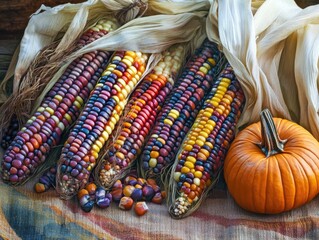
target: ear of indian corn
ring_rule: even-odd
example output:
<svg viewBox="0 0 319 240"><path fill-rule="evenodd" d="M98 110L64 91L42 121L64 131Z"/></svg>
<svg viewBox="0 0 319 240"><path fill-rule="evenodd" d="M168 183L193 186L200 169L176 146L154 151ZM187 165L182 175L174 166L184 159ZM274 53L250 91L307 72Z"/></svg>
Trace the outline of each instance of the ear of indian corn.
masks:
<svg viewBox="0 0 319 240"><path fill-rule="evenodd" d="M90 174L95 166L100 152L114 129L126 104L128 97L140 79L145 70L148 56L140 52L126 51L119 51L114 54L111 60L98 83L92 92L89 99L85 105L75 125L72 129L64 145L60 159L58 164L56 189L62 199L68 199L76 195L79 190L85 187Z"/></svg>
<svg viewBox="0 0 319 240"><path fill-rule="evenodd" d="M220 70L220 64L222 60L222 53L218 50L217 45L206 39L191 58L183 69L182 73L165 102L153 128L140 158L141 164L141 173L146 178L159 176L163 169L172 164L175 156L186 134L193 123L205 96L211 88L213 82L213 78Z"/></svg>
<svg viewBox="0 0 319 240"><path fill-rule="evenodd" d="M163 57L159 63L154 68L151 73L144 78L134 91L126 107L125 113L121 120L121 124L117 129L117 133L110 148L102 158L97 169L98 180L101 185L108 189L110 189L115 181L123 177L139 155L149 133L155 122L156 117L172 87L182 64L185 50L180 44L178 47L175 46L163 53Z"/></svg>
<svg viewBox="0 0 319 240"><path fill-rule="evenodd" d="M219 76L212 89L208 95L192 127L186 137L176 159L175 163L172 168L172 173L170 178L169 189L167 194L169 198L169 212L173 218L181 218L187 216L197 209L207 192L218 178L219 173L222 168L224 159L231 142L235 136L236 126L244 105L245 99L242 89L230 65L227 63L224 69Z"/></svg>
<svg viewBox="0 0 319 240"><path fill-rule="evenodd" d="M18 133L5 153L2 163L2 177L5 182L9 182L13 184L20 184L24 182L35 173L39 166L45 162L47 156L52 148L58 144L64 130L72 124L77 118L82 108L90 93L106 66L110 56L110 53L103 51L94 51L83 55L72 62L58 81L54 85L44 98L41 104L37 109L34 114L26 123ZM96 26L86 32L79 40L79 46L97 39L106 34L116 26L114 22L107 20L101 20Z"/></svg>

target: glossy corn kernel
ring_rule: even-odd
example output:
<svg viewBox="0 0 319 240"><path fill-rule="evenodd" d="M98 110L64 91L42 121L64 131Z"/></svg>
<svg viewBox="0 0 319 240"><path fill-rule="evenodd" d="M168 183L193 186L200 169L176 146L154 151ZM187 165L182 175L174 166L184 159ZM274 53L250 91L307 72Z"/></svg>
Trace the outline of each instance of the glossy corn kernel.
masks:
<svg viewBox="0 0 319 240"><path fill-rule="evenodd" d="M166 100L162 109L158 116L149 138L140 157L141 172L144 177L156 177L168 166L172 163L177 152L186 134L193 123L202 103L204 96L210 91L213 81L213 77L218 74L222 57L222 53L218 50L217 45L207 40L205 40L201 47L197 50L183 69L181 74L174 86L171 93Z"/></svg>
<svg viewBox="0 0 319 240"><path fill-rule="evenodd" d="M141 201L143 202L137 202L134 206L134 210L137 216L141 216L145 215L148 211L149 209L146 203L147 202Z"/></svg>
<svg viewBox="0 0 319 240"><path fill-rule="evenodd" d="M133 206L134 202L132 198L131 197L123 196L120 200L119 205L118 205L120 209L125 210L130 210Z"/></svg>
<svg viewBox="0 0 319 240"><path fill-rule="evenodd" d="M179 71L183 61L184 50L182 46L176 46L178 47L173 47L163 53L163 57L150 73L145 77L134 91L127 105L124 116L122 118L122 123L117 129L117 134L110 149L101 161L98 167L98 173L99 181L105 188L110 188L114 182L122 177L139 155L149 133L155 122L156 117L162 106L174 83L174 80Z"/></svg>
<svg viewBox="0 0 319 240"><path fill-rule="evenodd" d="M13 184L20 184L24 182L35 173L39 166L44 163L51 149L59 143L63 132L68 127L76 120L80 113L80 111L97 81L101 75L110 57L110 53L103 51L96 51L87 53L72 62L58 81L54 85L44 98L40 106L18 133L5 153L2 163L2 177L5 182L9 182ZM106 34L116 25L109 20L108 28L98 27L89 30L81 37L79 45L90 42Z"/></svg>
<svg viewBox="0 0 319 240"><path fill-rule="evenodd" d="M103 147L108 140L114 129L126 104L128 96L140 79L145 69L148 57L140 52L124 51L118 51L113 56L105 71L93 90L78 119L71 131L64 145L58 165L57 176L57 184L56 189L62 199L68 199L77 194L77 192L87 184L90 174L95 166L100 153ZM127 65L125 62L131 62Z"/></svg>
<svg viewBox="0 0 319 240"><path fill-rule="evenodd" d="M142 201L153 202L159 204L161 204L166 195L162 192L158 184L150 179L136 178L131 172L128 176L123 179L116 181L113 185L110 192L115 202L119 202L123 196L131 198L135 201Z"/></svg>
<svg viewBox="0 0 319 240"><path fill-rule="evenodd" d="M37 193L41 193L46 191L50 189L51 187L55 187L56 181L56 166L52 166L54 167L50 167L47 171L45 171L39 179L37 183L35 184L34 188Z"/></svg>
<svg viewBox="0 0 319 240"><path fill-rule="evenodd" d="M218 179L218 176L222 168L224 159L230 144L235 135L236 125L241 114L245 100L244 94L237 79L234 74L233 70L229 64L227 64L215 82L202 107L192 127L187 135L174 164L172 170L170 183L169 185L174 187L169 189L168 195L170 199L169 211L172 217L177 218L181 218L186 216L197 209L199 200L204 197L206 192L212 187L214 182Z"/></svg>

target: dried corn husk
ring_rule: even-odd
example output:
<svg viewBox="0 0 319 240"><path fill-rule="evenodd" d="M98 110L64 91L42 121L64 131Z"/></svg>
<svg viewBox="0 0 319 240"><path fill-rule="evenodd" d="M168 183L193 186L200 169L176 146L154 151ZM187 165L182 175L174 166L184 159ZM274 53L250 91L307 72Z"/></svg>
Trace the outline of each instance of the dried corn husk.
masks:
<svg viewBox="0 0 319 240"><path fill-rule="evenodd" d="M11 118L15 114L21 124L29 118L34 100L42 91L44 87L61 66L67 56L76 50L74 43L80 35L88 28L102 18L106 18L110 19L116 17L118 21L123 23L143 14L147 7L146 0L123 0L119 1L109 0L90 0L81 4L66 4L57 6L53 8L42 6L31 18L27 26L19 47L19 54L15 54L5 77L1 84L0 101L0 125L1 129L6 128ZM8 98L6 93L8 81L14 75L13 88L13 92Z"/></svg>
<svg viewBox="0 0 319 240"><path fill-rule="evenodd" d="M146 2L139 0L123 0L118 2L109 0L92 0L81 4L66 4L53 8L41 7L39 11L45 11L35 15L31 18L20 46L20 53L15 68L14 79L15 77L14 91L10 98L1 108L5 113L0 120L1 127L5 126L10 118L10 115L17 114L18 118L26 120L32 111L29 106L37 107L47 91L56 81L61 75L68 64L77 57L86 52L98 49L111 50L136 50L151 53L161 52L174 43L182 42L186 42L198 35L199 42L205 36L204 27L204 16L208 13L201 11L190 13L182 13L174 15L158 15L137 19L133 22L129 22L120 28L97 41L79 50L74 50L72 47L76 37L82 33L85 29L104 16L108 16L117 17L122 23L131 19L128 18L137 17L146 11ZM42 48L61 35L61 40L48 48L44 53L34 60L35 54ZM42 28L49 29L53 28L55 30L43 33ZM40 26L33 21L40 22L41 17L45 19ZM35 68L30 66L32 60L37 63ZM30 42L32 48L27 48L25 42ZM26 72L31 74L26 74L27 78L21 78ZM52 53L48 59L47 56L48 52ZM7 78L11 75L8 71ZM44 85L48 86L43 91ZM194 48L197 46L194 40ZM35 69L38 70L35 77ZM31 42L37 44L32 46ZM2 85L5 86L6 80ZM43 93L38 97L41 92Z"/></svg>
<svg viewBox="0 0 319 240"><path fill-rule="evenodd" d="M34 105L34 109L36 109L47 92L62 74L66 66L75 59L83 54L99 49L110 51L123 50L127 50L140 51L146 53L159 53L163 51L173 44L192 41L194 48L198 46L205 36L204 27L204 21L203 14L199 13L183 13L185 14L171 15L159 15L149 16L132 20L118 29L82 48L70 55L67 59L67 63L56 73L38 98ZM155 65L157 63L153 61L148 61ZM160 58L159 54L156 59ZM170 24L174 21L174 25ZM148 69L152 69L150 65Z"/></svg>
<svg viewBox="0 0 319 240"><path fill-rule="evenodd" d="M319 139L318 118L318 105L317 67L318 57L316 47L316 26L319 20L319 5L312 6L305 9L299 8L293 0L269 0L264 2L260 1L235 1L225 0L223 1L212 1L206 27L208 37L219 43L239 79L247 97L247 102L240 123L240 127L258 120L260 111L266 107L270 109L274 116L287 118L296 121L308 129Z"/></svg>

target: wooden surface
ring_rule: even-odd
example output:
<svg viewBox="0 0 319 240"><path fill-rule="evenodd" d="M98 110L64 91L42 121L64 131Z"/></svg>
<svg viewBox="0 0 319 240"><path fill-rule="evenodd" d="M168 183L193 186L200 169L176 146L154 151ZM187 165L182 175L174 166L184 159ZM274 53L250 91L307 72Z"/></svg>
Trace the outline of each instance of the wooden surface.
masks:
<svg viewBox="0 0 319 240"><path fill-rule="evenodd" d="M83 0L1 0L0 11L0 38L7 38L11 36L21 36L22 33L28 22L29 17L43 4L47 6L51 6L52 7L61 4L70 2L71 3L77 3L85 1Z"/></svg>

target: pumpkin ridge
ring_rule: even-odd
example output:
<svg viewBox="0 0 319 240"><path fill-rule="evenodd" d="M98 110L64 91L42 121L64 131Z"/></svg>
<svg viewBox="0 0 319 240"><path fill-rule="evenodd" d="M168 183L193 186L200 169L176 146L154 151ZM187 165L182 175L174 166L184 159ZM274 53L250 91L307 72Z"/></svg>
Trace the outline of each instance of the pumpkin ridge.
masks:
<svg viewBox="0 0 319 240"><path fill-rule="evenodd" d="M307 202L311 200L314 196L311 196L310 192L311 186L311 182L312 182L310 178L309 180L309 176L310 175L306 174L307 178L308 184L308 195ZM311 164L309 164L307 159L309 158L303 158L303 157L296 153L294 153L304 160L303 163L307 164L310 169L315 173L316 171L315 172ZM317 178L315 177L316 181L317 191L318 194L318 187ZM303 169L305 168L304 167L299 161L299 158L298 160L299 164L301 165ZM309 156L308 151L304 153L305 155L306 153L307 157ZM304 171L306 172L304 173L308 173L307 172L305 169ZM316 193L315 195L317 195Z"/></svg>
<svg viewBox="0 0 319 240"><path fill-rule="evenodd" d="M264 200L264 203L263 212L267 212L266 209L267 205L266 203L268 202L267 199L269 195L267 194L268 192L269 184L266 184L265 192L265 196L266 196ZM266 158L267 163L267 167L265 168L267 171L267 176L266 181L270 180L269 179L269 173L270 175L269 171L270 173L269 168L269 158Z"/></svg>
<svg viewBox="0 0 319 240"><path fill-rule="evenodd" d="M303 165L300 162L300 158L303 159L303 157L298 154L294 152L289 153L294 156L295 156L299 156L297 157L298 158L294 157L294 159L298 165L299 166L298 169L303 173L303 177L307 176L307 178L304 179L307 179L308 190L307 191L308 194L307 199L309 198L309 180L307 175L305 170L304 169ZM295 201L294 207L295 209L298 205L296 207L296 203L297 205L298 203L299 202ZM294 182L296 182L295 179L295 174L294 176L293 174ZM296 197L298 194L299 193L296 193ZM297 190L298 190L297 186L296 189Z"/></svg>
<svg viewBox="0 0 319 240"><path fill-rule="evenodd" d="M313 137L309 131L296 123L283 118L270 118L269 113L263 113L261 115L264 119L258 123L253 124L241 130L243 134L238 134L233 143L225 160L225 179L228 179L229 191L239 206L249 211L266 214L273 214L285 212L301 206L312 200L319 192L319 142ZM267 150L261 151L260 146L265 146L270 149L274 149L268 157ZM266 127L266 133L267 140L264 140L265 131L262 131L262 126ZM270 123L270 119L274 121L275 127ZM279 139L275 138L278 133Z"/></svg>
<svg viewBox="0 0 319 240"><path fill-rule="evenodd" d="M233 171L234 165L235 164L239 162L233 160L233 158L234 158L238 159L238 155L236 155L232 154L230 158L229 158L227 162L224 163L224 170L226 169L227 172ZM237 169L239 170L236 172L236 176L233 178L236 179L237 177L238 172L242 165L243 163L244 165L245 161L241 161L239 166ZM231 148L228 150L231 150L232 146ZM230 166L230 167L227 166L231 165ZM230 169L230 170L227 169L231 168ZM232 151L227 151L230 152Z"/></svg>
<svg viewBox="0 0 319 240"><path fill-rule="evenodd" d="M282 161L283 159L286 163L286 167L290 168L289 169L290 174L292 177L292 179L294 183L293 185L296 186L296 183L292 169L289 163L289 161L286 157L286 155L289 155L287 154L282 154ZM292 206L295 206L296 198L296 188L294 188L294 193L293 202ZM285 205L286 206L287 206L286 202ZM285 207L285 211L287 210Z"/></svg>
<svg viewBox="0 0 319 240"><path fill-rule="evenodd" d="M238 166L236 174L234 177L235 184L236 182L237 184L232 186L235 186L233 187L234 191L237 191L237 185L240 189L241 184L240 180L242 179L238 179L238 174L242 171L246 171L242 169L242 165L243 167L246 163L246 159L240 162L242 163ZM233 170L234 165L232 162L232 169L230 170ZM234 154L232 157L236 157ZM244 158L239 158L242 159ZM236 160L235 163L237 162Z"/></svg>
<svg viewBox="0 0 319 240"><path fill-rule="evenodd" d="M282 187L283 197L284 201L283 199L283 205L284 203L283 209L286 209L286 194L285 190L283 186L284 186L283 181L283 175L282 170L280 166L279 161L275 161L278 168L278 170L280 174L280 179ZM284 154L280 155L278 156L284 156L282 155Z"/></svg>
<svg viewBox="0 0 319 240"><path fill-rule="evenodd" d="M255 176L258 169L261 164L265 161L269 162L268 161L267 158L262 158L264 159L261 159L257 162L259 163L256 163L257 166L255 167L254 176L253 174L253 179L255 179ZM253 198L253 208L257 210L256 203L255 205L255 200L254 200L256 196L256 194L252 194ZM267 182L267 179L264 180ZM267 186L267 183L266 184Z"/></svg>

